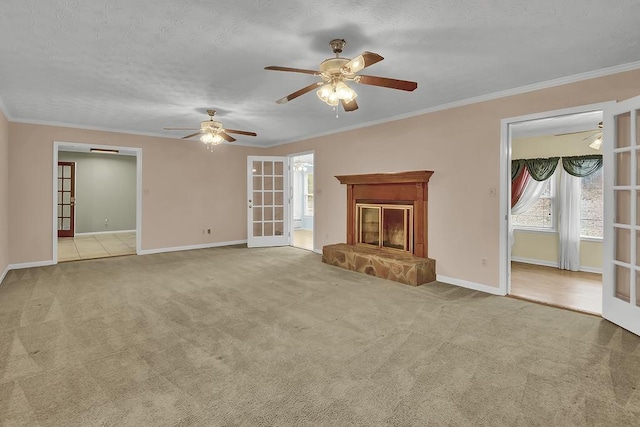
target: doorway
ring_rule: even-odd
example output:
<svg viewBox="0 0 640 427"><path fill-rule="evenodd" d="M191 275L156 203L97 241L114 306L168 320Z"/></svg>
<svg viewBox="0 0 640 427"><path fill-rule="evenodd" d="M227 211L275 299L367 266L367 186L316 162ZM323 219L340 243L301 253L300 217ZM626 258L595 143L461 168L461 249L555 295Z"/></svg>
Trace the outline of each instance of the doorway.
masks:
<svg viewBox="0 0 640 427"><path fill-rule="evenodd" d="M292 192L291 203L292 207L291 212L291 226L292 234L291 245L295 247L312 251L314 250L314 160L314 152L295 154L290 156L290 171Z"/></svg>
<svg viewBox="0 0 640 427"><path fill-rule="evenodd" d="M54 192L53 257L54 263L78 260L137 254L141 249L141 149L134 148L75 143L55 142L53 155L54 171ZM72 170L73 180L68 176Z"/></svg>
<svg viewBox="0 0 640 427"><path fill-rule="evenodd" d="M602 137L603 105L543 114L507 123L507 157L509 190L506 195L507 229L505 257L506 293L514 297L597 315L602 314L602 282L604 230L603 211L603 176L601 143Z"/></svg>

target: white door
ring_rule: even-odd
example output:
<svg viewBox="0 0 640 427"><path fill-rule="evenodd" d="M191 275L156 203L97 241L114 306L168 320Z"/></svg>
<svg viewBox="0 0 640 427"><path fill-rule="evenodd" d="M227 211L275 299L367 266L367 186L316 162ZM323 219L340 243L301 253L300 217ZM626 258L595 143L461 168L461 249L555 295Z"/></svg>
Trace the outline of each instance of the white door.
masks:
<svg viewBox="0 0 640 427"><path fill-rule="evenodd" d="M638 131L639 125L640 96L632 99L620 102L605 110L604 119L604 166L605 186L604 199L605 213L604 248L605 256L603 270L603 317L640 336L640 157L640 137Z"/></svg>
<svg viewBox="0 0 640 427"><path fill-rule="evenodd" d="M260 156L248 156L247 169L247 180L248 186L247 197L248 247L281 246L289 245L290 240L288 218L289 199L288 168L288 157Z"/></svg>

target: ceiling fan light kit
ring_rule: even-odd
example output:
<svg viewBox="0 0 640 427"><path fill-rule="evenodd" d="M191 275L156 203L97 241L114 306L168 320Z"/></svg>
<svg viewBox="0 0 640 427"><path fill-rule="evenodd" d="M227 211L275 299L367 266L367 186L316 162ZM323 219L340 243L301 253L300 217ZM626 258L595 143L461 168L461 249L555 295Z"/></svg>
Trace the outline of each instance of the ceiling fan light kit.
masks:
<svg viewBox="0 0 640 427"><path fill-rule="evenodd" d="M224 139L219 135L210 132L206 132L200 137L200 141L206 144L217 145L223 142Z"/></svg>
<svg viewBox="0 0 640 427"><path fill-rule="evenodd" d="M601 148L602 142L602 136L600 136L592 142L589 146L591 148L598 150Z"/></svg>

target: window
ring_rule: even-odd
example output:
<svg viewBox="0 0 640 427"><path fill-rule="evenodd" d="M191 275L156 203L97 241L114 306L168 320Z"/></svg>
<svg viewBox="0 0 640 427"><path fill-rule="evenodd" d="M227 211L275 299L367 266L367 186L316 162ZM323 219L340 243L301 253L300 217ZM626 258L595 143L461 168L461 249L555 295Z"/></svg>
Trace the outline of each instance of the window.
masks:
<svg viewBox="0 0 640 427"><path fill-rule="evenodd" d="M555 208L555 174L546 181L545 187L540 197L534 205L525 212L517 215L512 215L512 223L515 228L520 228L546 230L555 230L554 214Z"/></svg>
<svg viewBox="0 0 640 427"><path fill-rule="evenodd" d="M603 238L603 169L601 168L596 172L581 179L581 220L580 229L581 237L596 238Z"/></svg>
<svg viewBox="0 0 640 427"><path fill-rule="evenodd" d="M314 196L313 195L313 172L309 173L305 173L304 178L305 182L304 189L304 196L305 216L313 216L314 205L313 200Z"/></svg>

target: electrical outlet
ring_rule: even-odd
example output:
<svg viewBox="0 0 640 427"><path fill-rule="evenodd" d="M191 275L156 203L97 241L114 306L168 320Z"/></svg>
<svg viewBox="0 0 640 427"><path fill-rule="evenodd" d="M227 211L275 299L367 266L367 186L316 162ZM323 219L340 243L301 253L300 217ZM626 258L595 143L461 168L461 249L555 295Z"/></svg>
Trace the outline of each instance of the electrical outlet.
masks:
<svg viewBox="0 0 640 427"><path fill-rule="evenodd" d="M211 234L211 229L207 229L207 234L211 235L209 234Z"/></svg>
<svg viewBox="0 0 640 427"><path fill-rule="evenodd" d="M481 264L484 266L488 265L487 264L487 259L485 258L481 258Z"/></svg>

